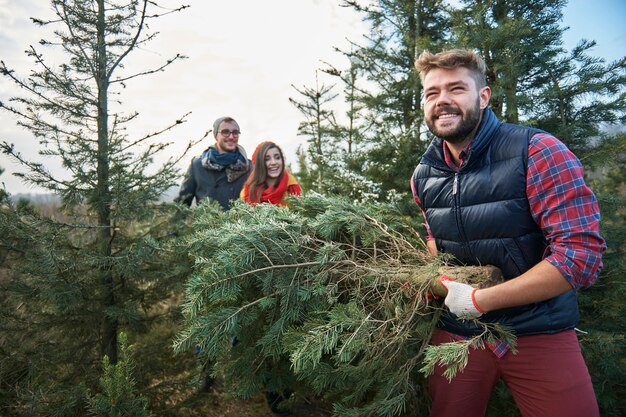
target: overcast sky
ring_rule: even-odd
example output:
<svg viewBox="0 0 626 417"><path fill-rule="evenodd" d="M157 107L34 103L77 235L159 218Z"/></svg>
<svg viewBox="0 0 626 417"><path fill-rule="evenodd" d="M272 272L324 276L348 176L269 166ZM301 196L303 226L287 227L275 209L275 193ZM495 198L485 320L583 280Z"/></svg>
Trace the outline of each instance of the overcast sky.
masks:
<svg viewBox="0 0 626 417"><path fill-rule="evenodd" d="M189 0L181 2L192 6L188 10L156 21L152 27L160 32L159 37L125 62L128 68L146 68L145 64L157 64L177 53L187 55L189 59L176 63L165 72L131 82L123 96L126 108L140 111L141 117L130 132L137 135L159 128L191 111L188 121L162 139L176 143L171 152L181 151L189 139L200 138L211 126L214 119L229 114L239 121L242 132L240 143L250 154L261 140L272 139L282 146L289 162L294 162L295 148L306 140L296 134L302 116L287 100L298 95L291 86L312 86L315 82L315 71L324 60L342 69L346 66L345 58L334 51L334 47L346 48L350 39L359 42L367 29L355 12L339 6L339 0ZM565 35L565 46L571 49L581 38L593 39L599 42L594 54L612 61L626 55L626 0L571 0L565 11L563 24L571 28ZM0 0L0 58L21 75L26 75L33 62L22 52L50 32L33 25L28 17L44 17L50 14L47 0ZM33 154L39 147L26 131L16 126L11 115L0 111L0 140L11 142L24 154ZM9 173L21 170L4 155L0 155L0 166L7 170L0 178L10 193L37 192L23 184ZM0 81L0 100L4 101L16 93L14 86L3 77ZM191 157L206 148L207 142L197 146L181 166L181 172L185 169ZM164 0L162 5L177 2Z"/></svg>

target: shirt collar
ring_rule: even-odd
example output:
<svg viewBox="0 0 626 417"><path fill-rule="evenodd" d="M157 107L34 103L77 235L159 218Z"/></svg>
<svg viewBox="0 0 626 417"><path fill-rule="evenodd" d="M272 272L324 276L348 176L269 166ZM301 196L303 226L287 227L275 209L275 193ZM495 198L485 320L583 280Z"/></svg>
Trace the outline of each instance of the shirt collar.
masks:
<svg viewBox="0 0 626 417"><path fill-rule="evenodd" d="M471 142L463 149L459 155L460 165L456 166L452 157L449 149L445 141L442 140L443 151L445 163L449 166L448 167L456 171L461 167L469 154L470 150Z"/></svg>

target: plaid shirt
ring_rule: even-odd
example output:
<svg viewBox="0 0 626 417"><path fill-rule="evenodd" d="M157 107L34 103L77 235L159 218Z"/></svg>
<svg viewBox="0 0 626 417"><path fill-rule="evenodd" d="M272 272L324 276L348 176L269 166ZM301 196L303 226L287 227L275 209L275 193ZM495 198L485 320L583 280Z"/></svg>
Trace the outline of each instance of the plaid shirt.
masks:
<svg viewBox="0 0 626 417"><path fill-rule="evenodd" d="M602 267L601 253L607 248L599 232L600 217L598 204L594 194L584 181L582 165L576 157L561 141L546 133L537 133L529 140L526 191L532 217L543 232L548 244L543 258L556 267L575 290L590 287L596 280ZM498 357L502 357L510 349L503 342L489 347ZM458 171L459 169L453 161L447 146L443 143L444 160L450 168ZM424 216L428 240L434 238L426 220L424 210L414 190L414 198L420 207ZM460 166L467 157L470 144L459 154ZM455 339L462 336L452 335Z"/></svg>

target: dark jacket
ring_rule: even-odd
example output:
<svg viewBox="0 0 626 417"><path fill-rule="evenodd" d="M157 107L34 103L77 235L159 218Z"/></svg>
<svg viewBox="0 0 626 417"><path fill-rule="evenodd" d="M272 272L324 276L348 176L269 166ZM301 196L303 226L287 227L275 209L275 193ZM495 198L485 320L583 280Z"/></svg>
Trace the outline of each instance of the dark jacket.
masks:
<svg viewBox="0 0 626 417"><path fill-rule="evenodd" d="M231 201L239 198L240 192L248 176L250 170L233 182L227 182L227 175L225 170L214 170L205 168L202 164L201 157L195 157L191 163L179 190L179 195L175 201L191 206L194 197L198 205L203 199L208 198L218 202L227 211L230 207ZM249 168L252 163L248 160Z"/></svg>
<svg viewBox="0 0 626 417"><path fill-rule="evenodd" d="M536 265L543 257L547 244L541 230L532 218L526 194L526 175L529 139L539 131L522 126L500 123L491 110L486 109L475 137L472 141L469 154L458 172L448 167L444 160L442 139L437 138L431 143L414 173L413 182L439 251L453 255L460 265L495 265L501 269L506 280L517 277ZM482 321L510 325L517 335L557 332L574 327L579 317L574 290L543 302L489 312L481 317ZM483 329L467 321L458 320L454 315L447 313L442 316L440 324L444 329L466 336L477 334Z"/></svg>

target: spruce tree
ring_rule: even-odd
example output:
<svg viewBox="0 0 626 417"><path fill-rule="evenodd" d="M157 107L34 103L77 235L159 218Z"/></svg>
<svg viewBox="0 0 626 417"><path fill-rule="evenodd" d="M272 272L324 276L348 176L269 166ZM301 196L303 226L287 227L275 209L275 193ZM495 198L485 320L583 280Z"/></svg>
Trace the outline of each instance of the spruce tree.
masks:
<svg viewBox="0 0 626 417"><path fill-rule="evenodd" d="M141 396L136 394L136 383L133 376L135 365L131 348L128 344L127 335L122 332L119 336L118 344L119 350L119 360L113 365L106 355L102 361L103 375L100 379L101 392L89 397L90 409L94 416L99 417L148 417L152 414L147 410L147 399Z"/></svg>
<svg viewBox="0 0 626 417"><path fill-rule="evenodd" d="M560 25L566 0L516 1L484 0L479 2L467 0L452 12L452 22L453 41L457 46L479 50L487 65L487 81L493 92L490 106L503 121L526 124L546 130L560 139L580 156L595 146L594 140L607 125L623 123L626 119L626 102L623 92L626 82L625 72L626 62L625 57L610 63L589 54L596 42L583 40L569 53L562 48L562 35L567 28Z"/></svg>
<svg viewBox="0 0 626 417"><path fill-rule="evenodd" d="M435 0L422 1L410 0L380 0L366 6L356 1L345 1L344 5L352 8L361 13L371 29L363 44L355 41L350 51L342 51L357 67L361 80L357 82L357 100L362 126L362 145L358 151L361 164L359 173L380 186L380 198L409 192L408 181L427 143L424 133L423 118L421 107L421 83L414 67L415 60L421 51L439 44L449 36L447 21L447 7L443 1Z"/></svg>
<svg viewBox="0 0 626 417"><path fill-rule="evenodd" d="M591 375L600 409L600 415L608 417L617 417L623 415L626 408L626 388L623 382L623 376L626 372L626 338L623 331L626 326L626 306L623 301L626 293L626 220L626 135L623 131L612 135L606 135L599 146L586 158L587 165L593 169L589 182L598 196L601 212L601 232L607 243L607 249L603 256L604 267L597 283L590 289L579 294L579 302L581 309L581 320L578 326L584 333L579 335L582 350Z"/></svg>
<svg viewBox="0 0 626 417"><path fill-rule="evenodd" d="M353 62L349 70L344 73L328 64L326 68L316 72L316 90L306 87L296 90L301 96L301 100L289 98L306 119L299 125L299 134L308 138L309 145L298 149L299 178L306 189L332 195L343 195L359 200L379 197L381 193L380 186L363 175L363 160L360 150L363 145L363 133L366 128L362 124L360 112L364 109L358 98L359 94L357 84L359 76L358 64ZM336 105L336 98L340 95L334 92L335 84L328 86L319 84L319 76L327 74L339 77L344 87L343 93L347 103L346 118L348 123L344 124L337 121L339 110Z"/></svg>
<svg viewBox="0 0 626 417"><path fill-rule="evenodd" d="M528 115L529 123L548 131L560 139L573 151L583 159L597 152L597 148L601 138L606 136L607 131L624 130L626 120L626 56L611 63L590 54L596 43L592 41L582 40L569 54L563 54L548 63L544 71L537 75L532 85L525 94L524 113Z"/></svg>
<svg viewBox="0 0 626 417"><path fill-rule="evenodd" d="M365 108L361 100L362 94L360 85L362 74L361 65L355 56L351 56L349 68L343 71L327 63L321 71L325 74L339 80L343 88L342 94L344 101L342 113L335 102L336 113L342 121L336 123L331 135L330 141L332 145L327 153L327 158L332 167L324 185L324 192L333 195L344 195L359 201L380 197L382 191L379 183L367 178L364 174L364 168L366 164L362 156L365 145L365 133L368 129L365 117Z"/></svg>
<svg viewBox="0 0 626 417"><path fill-rule="evenodd" d="M379 0L366 5L358 1L344 1L342 6L352 8L361 14L371 29L363 42L352 41L349 50L338 50L349 60L349 67L345 70L327 62L322 72L343 84L343 98L346 108L345 117L334 117L333 129L328 129L328 142L334 146L325 155L327 163L335 168L324 183L324 192L348 195L357 199L383 199L408 195L408 180L427 143L421 109L421 85L417 74L414 69L414 62L421 50L441 44L449 35L447 19L447 7L442 0ZM314 160L314 153L308 155L310 161Z"/></svg>
<svg viewBox="0 0 626 417"><path fill-rule="evenodd" d="M173 209L155 203L163 192L175 184L178 175L177 158L171 158L158 167L153 164L154 157L169 146L156 138L186 120L185 116L140 137L129 137L125 131L139 113L124 114L119 107L123 87L137 77L159 72L184 57L177 53L157 68L133 70L124 67L125 59L155 37L148 29L149 20L187 8L165 9L150 1L51 0L54 18L48 20L32 19L39 27L54 27L53 35L40 42L43 48L59 48L66 58L58 65L51 65L37 47L31 46L26 53L34 60L35 68L27 78L21 78L3 60L0 64L0 73L20 87L23 94L0 102L0 108L9 114L38 140L42 157L59 161L65 172L51 172L46 163L25 157L3 137L2 152L22 164L21 177L25 183L49 190L59 196L61 204L55 217L43 216L31 207L4 200L0 214L0 234L3 246L10 254L10 278L2 282L8 308L3 309L3 333L27 342L10 354L22 367L22 372L7 382L13 386L12 410L29 410L36 415L79 415L84 407L84 387L93 388L97 383L97 362L105 355L113 367L118 359L118 332L124 328L135 331L146 330L154 305L168 296L176 286L186 258L180 258L178 268L166 254L157 255L164 241L171 237Z"/></svg>
<svg viewBox="0 0 626 417"><path fill-rule="evenodd" d="M292 86L301 97L297 99L289 98L290 102L303 114L304 120L299 124L298 131L299 135L306 137L308 145L306 149L307 160L300 156L307 165L307 169L302 171L298 174L303 177L303 184L309 184L312 191L323 192L328 182L326 178L332 168L332 163L329 157L334 151L334 145L332 140L333 132L336 128L336 124L334 112L328 105L338 96L333 91L334 85L326 85L320 82L316 71L316 83L315 88L305 87L299 88Z"/></svg>
<svg viewBox="0 0 626 417"><path fill-rule="evenodd" d="M195 216L196 233L188 238L187 249L195 260L195 272L187 282L184 305L185 325L176 342L176 349L181 352L200 345L202 360L212 362L214 375L223 374L226 385L233 394L245 398L253 397L262 389L278 392L295 391L297 395L315 394L332 403L335 416L398 416L408 410L426 409L425 393L417 390L421 380L420 371L428 375L436 363L447 364L450 378L463 367L469 346L484 347L481 336L435 348L428 345L442 305L429 297L430 291L439 292L432 285L441 274L441 260L430 256L416 230L417 224L392 204L353 203L344 198L332 198L310 193L306 197L290 199L290 209L264 204L254 207L237 203L228 213L204 211ZM475 285L493 285L495 277L484 272L489 268L477 268L479 272L470 274L470 269L445 271L458 279L464 278ZM505 329L485 326L484 336L512 338ZM234 335L238 341L234 346L230 343Z"/></svg>
<svg viewBox="0 0 626 417"><path fill-rule="evenodd" d="M462 6L452 12L452 24L453 40L457 46L479 50L487 65L487 82L493 92L490 107L502 120L517 124L525 113L520 100L537 77L541 77L549 64L563 51L561 47L563 28L559 25L562 18L562 9L567 1L561 0L545 0L530 2L522 0L507 1L495 0L464 0Z"/></svg>

